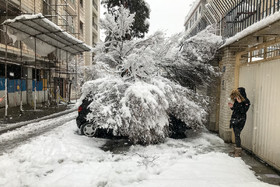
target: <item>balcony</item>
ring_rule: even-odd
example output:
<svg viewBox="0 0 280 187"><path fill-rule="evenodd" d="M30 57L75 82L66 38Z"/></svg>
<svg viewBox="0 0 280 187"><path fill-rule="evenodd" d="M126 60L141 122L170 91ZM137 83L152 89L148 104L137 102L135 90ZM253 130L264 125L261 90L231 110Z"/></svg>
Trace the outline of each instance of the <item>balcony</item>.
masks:
<svg viewBox="0 0 280 187"><path fill-rule="evenodd" d="M252 25L257 22L279 11L280 5L280 0L267 0L255 1L239 0L233 5L232 9L230 9L222 20L221 19L222 24L221 28L223 29L223 35L227 37L230 37Z"/></svg>

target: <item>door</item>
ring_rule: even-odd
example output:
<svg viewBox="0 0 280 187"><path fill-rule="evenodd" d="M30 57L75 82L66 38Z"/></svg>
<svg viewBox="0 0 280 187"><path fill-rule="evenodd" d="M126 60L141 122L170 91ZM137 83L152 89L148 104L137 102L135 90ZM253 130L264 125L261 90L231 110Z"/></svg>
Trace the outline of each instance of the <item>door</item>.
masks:
<svg viewBox="0 0 280 187"><path fill-rule="evenodd" d="M241 136L242 142L242 146L254 152L258 156L270 164L279 169L280 167L280 134L279 136L280 128L280 60L275 60L252 65L242 66L240 69L239 86L245 87L249 98L252 104L248 112L247 121Z"/></svg>

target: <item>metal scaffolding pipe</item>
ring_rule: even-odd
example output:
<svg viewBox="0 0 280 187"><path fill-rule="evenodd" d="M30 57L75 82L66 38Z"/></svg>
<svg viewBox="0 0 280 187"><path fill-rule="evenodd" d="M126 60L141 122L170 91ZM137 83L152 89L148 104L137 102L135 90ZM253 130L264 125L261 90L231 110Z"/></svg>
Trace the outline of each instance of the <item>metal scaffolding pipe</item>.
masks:
<svg viewBox="0 0 280 187"><path fill-rule="evenodd" d="M8 89L7 91L8 87L8 84L7 79L8 81L7 70L7 51L8 53L7 48L8 48L7 43L8 43L7 38L7 27L5 27L5 32L6 36L4 37L5 39L5 62L4 60L5 64L5 115L4 119L7 120L8 116ZM8 19L8 13L7 8L8 10L8 5L9 1L7 0L6 3L6 19Z"/></svg>
<svg viewBox="0 0 280 187"><path fill-rule="evenodd" d="M36 38L35 36L34 40L35 44L35 49L34 53L35 59L35 80L34 95L34 110L36 110L36 105L37 95L36 97L37 92L36 94L37 88L37 62L36 64L37 60L37 56L36 55L37 51L37 47L36 42L37 44Z"/></svg>

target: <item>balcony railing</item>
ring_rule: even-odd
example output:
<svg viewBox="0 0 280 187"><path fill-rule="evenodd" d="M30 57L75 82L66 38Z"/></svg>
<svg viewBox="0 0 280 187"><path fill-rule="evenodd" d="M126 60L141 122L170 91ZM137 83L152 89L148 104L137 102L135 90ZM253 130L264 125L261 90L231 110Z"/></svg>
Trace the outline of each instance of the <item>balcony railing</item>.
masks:
<svg viewBox="0 0 280 187"><path fill-rule="evenodd" d="M237 0L232 8L221 21L222 23L222 35L228 37L230 37L259 21L273 14L278 11L279 11L280 5L280 0Z"/></svg>

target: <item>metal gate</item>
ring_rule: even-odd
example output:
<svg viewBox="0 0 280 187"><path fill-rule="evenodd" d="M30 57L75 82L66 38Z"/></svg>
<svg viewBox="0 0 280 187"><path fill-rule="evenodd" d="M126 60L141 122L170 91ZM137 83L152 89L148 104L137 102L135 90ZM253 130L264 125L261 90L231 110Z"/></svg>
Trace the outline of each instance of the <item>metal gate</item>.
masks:
<svg viewBox="0 0 280 187"><path fill-rule="evenodd" d="M280 100L280 59L256 64L240 66L239 82L239 86L245 88L248 96L252 104L248 112L247 121L241 136L242 142L242 146L250 150L259 157L271 165L279 169L280 169Z"/></svg>

